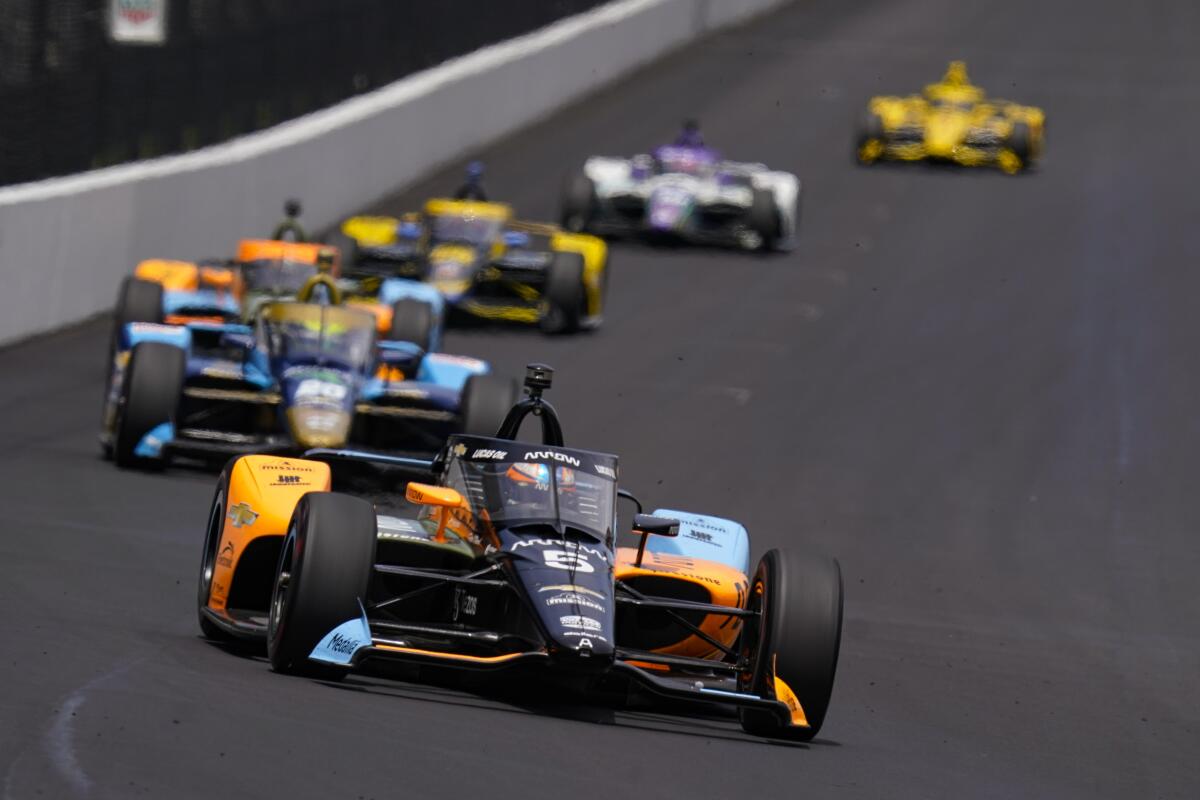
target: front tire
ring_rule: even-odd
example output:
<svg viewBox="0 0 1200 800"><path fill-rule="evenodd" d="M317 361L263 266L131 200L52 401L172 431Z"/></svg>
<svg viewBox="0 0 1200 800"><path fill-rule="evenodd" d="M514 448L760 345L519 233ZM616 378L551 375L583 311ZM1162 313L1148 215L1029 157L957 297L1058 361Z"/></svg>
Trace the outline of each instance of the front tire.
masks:
<svg viewBox="0 0 1200 800"><path fill-rule="evenodd" d="M211 506L202 553L202 561L198 584L197 603L198 622L202 633L209 640L226 643L233 641L233 637L208 618L203 611L209 604L214 573L224 526L229 486L229 478L232 471L233 462L221 472Z"/></svg>
<svg viewBox="0 0 1200 800"><path fill-rule="evenodd" d="M743 709L740 713L743 729L754 735L796 741L809 741L819 732L827 711L835 676L840 644L843 610L841 571L837 561L826 557L788 550L770 550L760 560L751 590L750 606L760 612L758 626L747 625L742 636L741 654L750 661L751 669L742 680L744 691L786 701L776 690L775 679L782 681L799 702L809 727L785 725L773 714L755 709Z"/></svg>
<svg viewBox="0 0 1200 800"><path fill-rule="evenodd" d="M877 114L868 112L860 124L855 144L855 157L859 164L871 164L877 161L882 157L885 147L885 132L882 118Z"/></svg>
<svg viewBox="0 0 1200 800"><path fill-rule="evenodd" d="M272 596L268 629L268 657L274 671L339 681L346 673L345 669L309 661L308 656L327 634L339 625L362 616L360 603L365 603L374 562L377 532L374 508L370 502L350 495L318 492L304 495L294 510L282 548Z"/></svg>
<svg viewBox="0 0 1200 800"><path fill-rule="evenodd" d="M186 368L186 355L182 349L162 342L143 342L134 346L126 369L119 399L113 438L113 457L119 467L150 466L156 461L137 454L136 449L147 433L162 424L172 422L176 415Z"/></svg>
<svg viewBox="0 0 1200 800"><path fill-rule="evenodd" d="M472 375L467 380L462 391L461 412L464 433L491 437L496 435L508 413L519 398L519 388L515 381L495 375Z"/></svg>
<svg viewBox="0 0 1200 800"><path fill-rule="evenodd" d="M582 254L571 252L556 252L549 268L542 299L543 308L539 324L543 332L550 334L572 333L578 331L586 312L586 289L584 281L585 264Z"/></svg>
<svg viewBox="0 0 1200 800"><path fill-rule="evenodd" d="M748 227L757 234L760 240L757 250L767 251L774 248L781 234L781 225L780 214L775 202L774 196L770 191L762 189L754 189L752 203L747 216Z"/></svg>

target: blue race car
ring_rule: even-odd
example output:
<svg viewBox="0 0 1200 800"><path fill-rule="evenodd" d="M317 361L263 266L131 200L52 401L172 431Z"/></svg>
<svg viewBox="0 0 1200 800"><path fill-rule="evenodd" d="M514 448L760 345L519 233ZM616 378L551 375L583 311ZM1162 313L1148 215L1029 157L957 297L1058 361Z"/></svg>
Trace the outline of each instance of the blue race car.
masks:
<svg viewBox="0 0 1200 800"><path fill-rule="evenodd" d="M429 451L439 448L451 432L494 434L519 393L515 382L491 374L486 361L429 351L411 342L378 340L376 315L354 306L293 302L268 302L261 307L252 325L195 321L180 326L133 322L118 326L104 405L101 444L120 466L154 466L178 455L206 460L242 453L293 453L316 447L352 446L373 451Z"/></svg>

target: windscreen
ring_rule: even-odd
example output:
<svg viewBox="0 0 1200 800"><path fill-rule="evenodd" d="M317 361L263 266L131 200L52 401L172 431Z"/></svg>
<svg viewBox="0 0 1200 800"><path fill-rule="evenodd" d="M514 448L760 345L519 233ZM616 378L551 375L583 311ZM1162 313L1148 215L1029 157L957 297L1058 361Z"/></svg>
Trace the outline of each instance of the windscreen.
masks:
<svg viewBox="0 0 1200 800"><path fill-rule="evenodd" d="M616 493L615 459L604 457L603 463L587 454L569 455L567 451L526 451L524 444L506 443L517 447L511 452L482 448L472 448L479 457L471 458L472 452L465 452L462 457L452 458L447 467L446 483L468 499L475 516L489 519L494 527L511 527L518 524L559 522L590 533L602 539L607 538L613 525Z"/></svg>
<svg viewBox="0 0 1200 800"><path fill-rule="evenodd" d="M375 317L367 313L335 306L295 303L272 303L264 306L260 317L262 329L271 356L293 364L310 364L339 366L349 370L364 371L375 356Z"/></svg>
<svg viewBox="0 0 1200 800"><path fill-rule="evenodd" d="M503 221L498 218L452 214L432 216L429 223L431 236L434 243L461 243L473 245L481 245L490 243L498 237Z"/></svg>
<svg viewBox="0 0 1200 800"><path fill-rule="evenodd" d="M295 295L303 286L308 279L317 273L316 265L288 260L258 260L244 263L242 268L245 287L249 291L263 292L279 296Z"/></svg>

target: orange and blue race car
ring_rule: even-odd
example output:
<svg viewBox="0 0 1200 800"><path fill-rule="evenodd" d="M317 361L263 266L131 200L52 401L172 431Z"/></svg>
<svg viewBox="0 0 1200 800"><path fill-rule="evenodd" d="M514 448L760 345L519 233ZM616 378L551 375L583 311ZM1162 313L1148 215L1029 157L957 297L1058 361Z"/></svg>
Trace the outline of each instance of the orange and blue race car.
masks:
<svg viewBox="0 0 1200 800"><path fill-rule="evenodd" d="M881 160L914 161L923 160L948 162L966 166L994 166L1011 175L1031 167L1043 150L1045 116L1042 109L986 96L984 90L970 83L964 61L953 61L941 81L926 86L922 95L873 97L855 142L856 158L865 165Z"/></svg>
<svg viewBox="0 0 1200 800"><path fill-rule="evenodd" d="M615 455L565 447L555 409L542 397L553 375L544 365L529 365L525 385L529 395L513 406L494 437L453 435L433 460L369 457L349 451L315 450L298 459L249 455L232 462L220 476L208 519L198 591L199 627L212 640L264 640L273 670L335 680L369 665L394 662L508 674L529 673L601 693L722 704L738 709L743 728L754 735L802 741L815 737L826 715L837 665L842 621L842 577L836 560L791 549L769 550L751 571L747 529L731 520L670 509L643 515L640 502L618 486L619 464ZM372 464L395 489L363 497L348 490L341 471L352 466L356 475ZM638 546L617 547L617 498L632 500L638 510L632 525ZM542 442L516 441L516 433L528 415L541 420ZM429 476L426 482L404 482L395 476L417 470Z"/></svg>

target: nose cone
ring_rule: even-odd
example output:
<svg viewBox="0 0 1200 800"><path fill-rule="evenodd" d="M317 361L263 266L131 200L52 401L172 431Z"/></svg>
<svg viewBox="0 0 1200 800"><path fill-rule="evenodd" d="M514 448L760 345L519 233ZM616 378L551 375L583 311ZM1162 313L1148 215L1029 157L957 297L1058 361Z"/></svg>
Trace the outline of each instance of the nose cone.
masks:
<svg viewBox="0 0 1200 800"><path fill-rule="evenodd" d="M515 543L512 549L515 570L545 634L547 648L552 658L561 665L585 671L602 671L610 667L615 657L614 640L614 609L611 565L603 545L548 539L524 539Z"/></svg>
<svg viewBox="0 0 1200 800"><path fill-rule="evenodd" d="M928 154L935 157L951 157L965 137L967 127L965 115L954 113L940 113L931 116L926 123L925 132L925 147Z"/></svg>
<svg viewBox="0 0 1200 800"><path fill-rule="evenodd" d="M648 208L648 226L654 230L667 232L677 230L685 222L691 199L689 194L681 188L668 186L660 189L651 196Z"/></svg>
<svg viewBox="0 0 1200 800"><path fill-rule="evenodd" d="M293 439L301 449L339 447L347 442L352 419L351 414L342 410L307 407L294 407L287 410L287 421Z"/></svg>

